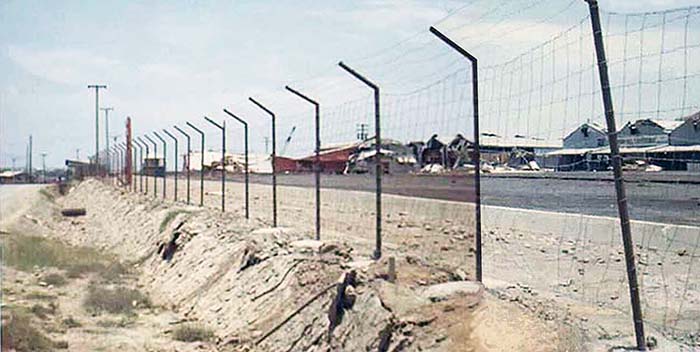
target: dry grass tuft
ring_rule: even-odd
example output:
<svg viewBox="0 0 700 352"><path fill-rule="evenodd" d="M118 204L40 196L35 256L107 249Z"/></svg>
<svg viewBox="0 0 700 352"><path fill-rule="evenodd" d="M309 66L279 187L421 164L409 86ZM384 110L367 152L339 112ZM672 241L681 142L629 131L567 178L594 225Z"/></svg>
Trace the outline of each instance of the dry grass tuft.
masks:
<svg viewBox="0 0 700 352"><path fill-rule="evenodd" d="M189 342L205 342L213 340L214 334L212 330L207 328L200 324L185 324L181 325L174 329L173 334L173 338L178 341Z"/></svg>
<svg viewBox="0 0 700 352"><path fill-rule="evenodd" d="M123 316L117 319L106 319L98 321L96 324L101 327L106 328L127 328L133 326L135 323L134 319L129 317Z"/></svg>
<svg viewBox="0 0 700 352"><path fill-rule="evenodd" d="M80 327L83 325L81 323L71 316L68 317L62 320L62 325L66 327L67 328L75 328Z"/></svg>
<svg viewBox="0 0 700 352"><path fill-rule="evenodd" d="M56 313L57 307L53 302L51 302L48 307L38 304L33 305L30 309L31 312L36 316L41 319L46 319L49 315L53 315Z"/></svg>
<svg viewBox="0 0 700 352"><path fill-rule="evenodd" d="M116 314L131 314L135 308L146 308L151 306L151 303L147 296L137 290L124 287L107 288L103 287L99 287L94 283L88 287L88 294L83 304L86 310L95 313L106 312Z"/></svg>
<svg viewBox="0 0 700 352"><path fill-rule="evenodd" d="M43 188L38 192L45 197L48 201L53 202L55 201L55 195L53 192L46 188Z"/></svg>
<svg viewBox="0 0 700 352"><path fill-rule="evenodd" d="M49 273L51 274L44 275L41 280L49 285L52 285L57 287L65 285L67 282L66 278L62 275L57 273Z"/></svg>
<svg viewBox="0 0 700 352"><path fill-rule="evenodd" d="M159 232L163 233L167 227L175 218L178 215L182 213L189 213L188 211L180 209L176 209L168 212L165 217L161 222L159 228Z"/></svg>
<svg viewBox="0 0 700 352"><path fill-rule="evenodd" d="M47 238L35 236L26 236L14 234L14 235L6 237L2 244L5 254L5 261L6 265L14 267L20 270L30 272L36 267L53 267L61 269L69 269L73 267L89 267L98 266L105 261L104 256L93 249L84 247L75 247L69 246L59 241Z"/></svg>
<svg viewBox="0 0 700 352"><path fill-rule="evenodd" d="M46 300L50 301L58 298L54 295L37 291L32 291L25 296L26 299L33 300Z"/></svg>
<svg viewBox="0 0 700 352"><path fill-rule="evenodd" d="M11 311L7 316L3 316L2 331L2 337L3 347L20 352L37 352L52 351L58 346L38 329L32 326L31 319L26 314L22 314L18 312Z"/></svg>

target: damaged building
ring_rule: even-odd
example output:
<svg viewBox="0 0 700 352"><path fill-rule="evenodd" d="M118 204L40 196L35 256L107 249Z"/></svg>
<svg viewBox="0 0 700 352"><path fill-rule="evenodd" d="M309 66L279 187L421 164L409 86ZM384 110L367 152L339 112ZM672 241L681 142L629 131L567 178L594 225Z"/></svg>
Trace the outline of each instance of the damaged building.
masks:
<svg viewBox="0 0 700 352"><path fill-rule="evenodd" d="M656 171L663 170L700 172L700 112L678 120L643 119L626 123L618 133L618 138L620 142L620 154L623 158L625 167L629 170L648 171ZM602 136L606 134L606 130L595 124L588 123L581 126L567 136L564 140L564 149L546 153L545 166L558 171L605 171L610 169L610 149L607 144L607 135L603 141Z"/></svg>

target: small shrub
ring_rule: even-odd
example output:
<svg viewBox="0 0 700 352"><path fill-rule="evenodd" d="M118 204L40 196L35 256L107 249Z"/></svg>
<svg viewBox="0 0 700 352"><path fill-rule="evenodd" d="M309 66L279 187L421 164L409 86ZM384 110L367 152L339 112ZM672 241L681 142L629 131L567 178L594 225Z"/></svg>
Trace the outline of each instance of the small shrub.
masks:
<svg viewBox="0 0 700 352"><path fill-rule="evenodd" d="M33 300L55 300L57 297L53 295L37 291L32 291L25 296L26 299Z"/></svg>
<svg viewBox="0 0 700 352"><path fill-rule="evenodd" d="M168 212L165 217L161 222L159 228L159 232L164 232L167 227L175 218L178 215L182 213L188 213L188 211L179 209L177 210L173 210Z"/></svg>
<svg viewBox="0 0 700 352"><path fill-rule="evenodd" d="M120 314L127 314L132 313L134 308L139 307L150 307L150 300L138 290L123 287L109 288L99 287L95 284L91 284L88 288L88 293L83 305L90 312L97 313L105 311L109 313Z"/></svg>
<svg viewBox="0 0 700 352"><path fill-rule="evenodd" d="M55 201L55 194L48 189L47 188L43 188L38 192L45 197L48 201L53 202Z"/></svg>
<svg viewBox="0 0 700 352"><path fill-rule="evenodd" d="M131 326L135 324L134 320L127 317L122 317L118 319L109 319L101 320L97 322L97 325L104 328L126 328Z"/></svg>
<svg viewBox="0 0 700 352"><path fill-rule="evenodd" d="M14 267L19 270L30 272L34 270L34 267L53 267L61 269L68 269L69 274L78 267L82 272L93 271L104 268L108 258L94 249L85 247L73 247L56 240L35 236L27 236L14 234L5 238L6 240L1 243L5 254L5 264ZM68 275L69 278L74 276Z"/></svg>
<svg viewBox="0 0 700 352"><path fill-rule="evenodd" d="M69 317L62 320L62 324L67 328L75 328L80 327L83 325L82 324L71 316L69 316Z"/></svg>
<svg viewBox="0 0 700 352"><path fill-rule="evenodd" d="M63 275L56 273L52 273L46 275L42 277L42 281L45 282L50 285L57 286L55 287L66 285L67 281Z"/></svg>
<svg viewBox="0 0 700 352"><path fill-rule="evenodd" d="M120 263L116 262L108 265L101 270L100 274L103 279L108 282L121 282L121 278L125 275L129 273L128 268Z"/></svg>
<svg viewBox="0 0 700 352"><path fill-rule="evenodd" d="M57 349L68 349L69 347L69 345L67 341L57 341L56 343L55 341L54 347Z"/></svg>
<svg viewBox="0 0 700 352"><path fill-rule="evenodd" d="M42 305L38 304L34 304L30 309L31 312L35 315L41 319L45 319L48 315L52 315L55 314L56 309L56 305L51 305L47 308Z"/></svg>
<svg viewBox="0 0 700 352"><path fill-rule="evenodd" d="M55 346L53 342L39 330L32 326L30 318L26 315L15 312L10 312L7 319L3 319L2 339L3 347L8 347L8 350L14 350L18 352L37 352L52 351Z"/></svg>
<svg viewBox="0 0 700 352"><path fill-rule="evenodd" d="M178 341L189 342L204 342L211 341L214 337L213 331L209 329L200 324L185 324L177 327L173 332L173 338Z"/></svg>

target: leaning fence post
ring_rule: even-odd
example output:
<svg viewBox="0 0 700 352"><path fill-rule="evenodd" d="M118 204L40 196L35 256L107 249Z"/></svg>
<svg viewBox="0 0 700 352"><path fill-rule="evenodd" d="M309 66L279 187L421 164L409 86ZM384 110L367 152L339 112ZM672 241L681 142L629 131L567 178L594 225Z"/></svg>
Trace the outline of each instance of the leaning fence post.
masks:
<svg viewBox="0 0 700 352"><path fill-rule="evenodd" d="M479 139L480 135L479 120L478 97L478 59L433 27L430 27L430 32L437 36L441 40L465 57L470 61L472 65L473 115L473 126L475 177L474 181L475 185L475 220L476 232L475 236L476 276L477 281L483 282L482 251L481 210L480 154L480 143Z"/></svg>
<svg viewBox="0 0 700 352"><path fill-rule="evenodd" d="M201 147L200 170L200 206L203 206L204 188L203 178L204 172L204 168L205 140L205 136L204 132L189 122L185 123L201 135Z"/></svg>
<svg viewBox="0 0 700 352"><path fill-rule="evenodd" d="M637 349L642 351L646 350L643 318L642 314L635 262L634 248L631 233L630 221L623 175L621 158L619 148L616 123L614 115L614 108L611 95L606 56L600 21L598 4L596 0L587 0L589 7L594 41L598 64L602 95L607 127L614 177L625 257L636 339Z"/></svg>
<svg viewBox="0 0 700 352"><path fill-rule="evenodd" d="M248 124L243 120L227 110L226 108L222 110L231 117L235 119L239 122L243 124L244 128L244 153L245 163L244 167L245 179L245 215L246 219L249 219L249 179L248 156Z"/></svg>
<svg viewBox="0 0 700 352"><path fill-rule="evenodd" d="M261 104L251 97L248 97L250 101L270 115L272 120L272 153L271 157L272 161L272 178L273 200L273 227L277 227L277 203L276 190L277 186L276 177L276 118L274 113Z"/></svg>
<svg viewBox="0 0 700 352"><path fill-rule="evenodd" d="M315 111L315 154L314 169L315 179L316 217L316 240L320 240L321 236L320 234L321 230L320 209L320 167L320 150L321 146L320 137L320 108L319 103L313 100L288 86L284 86L287 90L314 105Z"/></svg>
<svg viewBox="0 0 700 352"><path fill-rule="evenodd" d="M381 228L382 222L382 174L384 171L381 162L381 135L380 112L380 91L378 86L351 68L346 65L342 62L339 62L339 66L356 78L374 90L375 129L375 165L376 199L376 241L374 255L373 255L375 259L380 259L382 254L381 250L382 248Z"/></svg>
<svg viewBox="0 0 700 352"><path fill-rule="evenodd" d="M189 206L190 202L190 178L191 162L190 158L191 152L191 139L189 134L188 134L177 126L173 126L174 128L186 137L187 143L187 176L186 174L187 182L186 180L187 186L187 203Z"/></svg>
<svg viewBox="0 0 700 352"><path fill-rule="evenodd" d="M221 190L222 194L221 203L221 209L223 213L225 210L225 176L226 172L225 165L225 154L226 150L225 143L226 145L225 139L226 131L225 124L225 120L222 125L219 124L205 116L204 115L204 119L218 128L222 131L222 153L221 164L222 168L221 183Z"/></svg>

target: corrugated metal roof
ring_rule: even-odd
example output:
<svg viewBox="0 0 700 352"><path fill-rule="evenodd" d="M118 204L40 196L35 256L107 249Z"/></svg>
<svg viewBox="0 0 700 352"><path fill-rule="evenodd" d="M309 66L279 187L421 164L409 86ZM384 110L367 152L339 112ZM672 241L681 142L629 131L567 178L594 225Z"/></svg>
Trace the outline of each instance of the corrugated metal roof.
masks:
<svg viewBox="0 0 700 352"><path fill-rule="evenodd" d="M8 170L0 173L0 177L7 178L11 178L24 174L24 171L14 171Z"/></svg>
<svg viewBox="0 0 700 352"><path fill-rule="evenodd" d="M583 155L587 153L601 148L567 148L569 149L564 149L558 150L551 152L545 154L545 157L555 156L576 155Z"/></svg>
<svg viewBox="0 0 700 352"><path fill-rule="evenodd" d="M664 129L669 132L675 129L681 125L684 121L672 120L663 120L651 119L649 120L658 125Z"/></svg>
<svg viewBox="0 0 700 352"><path fill-rule="evenodd" d="M665 146L666 145L654 145L656 146L642 147L620 148L620 154L639 154L648 153L656 150ZM610 154L610 147L602 147L592 152L592 154L598 155L605 154Z"/></svg>
<svg viewBox="0 0 700 352"><path fill-rule="evenodd" d="M688 146L664 146L660 148L656 149L653 150L654 153L675 152L700 152L700 145L690 145Z"/></svg>
<svg viewBox="0 0 700 352"><path fill-rule="evenodd" d="M549 148L554 149L563 147L563 141L559 140L555 141L524 138L518 138L508 139L500 137L484 136L480 136L480 147L492 147L507 148L511 147L530 148Z"/></svg>

